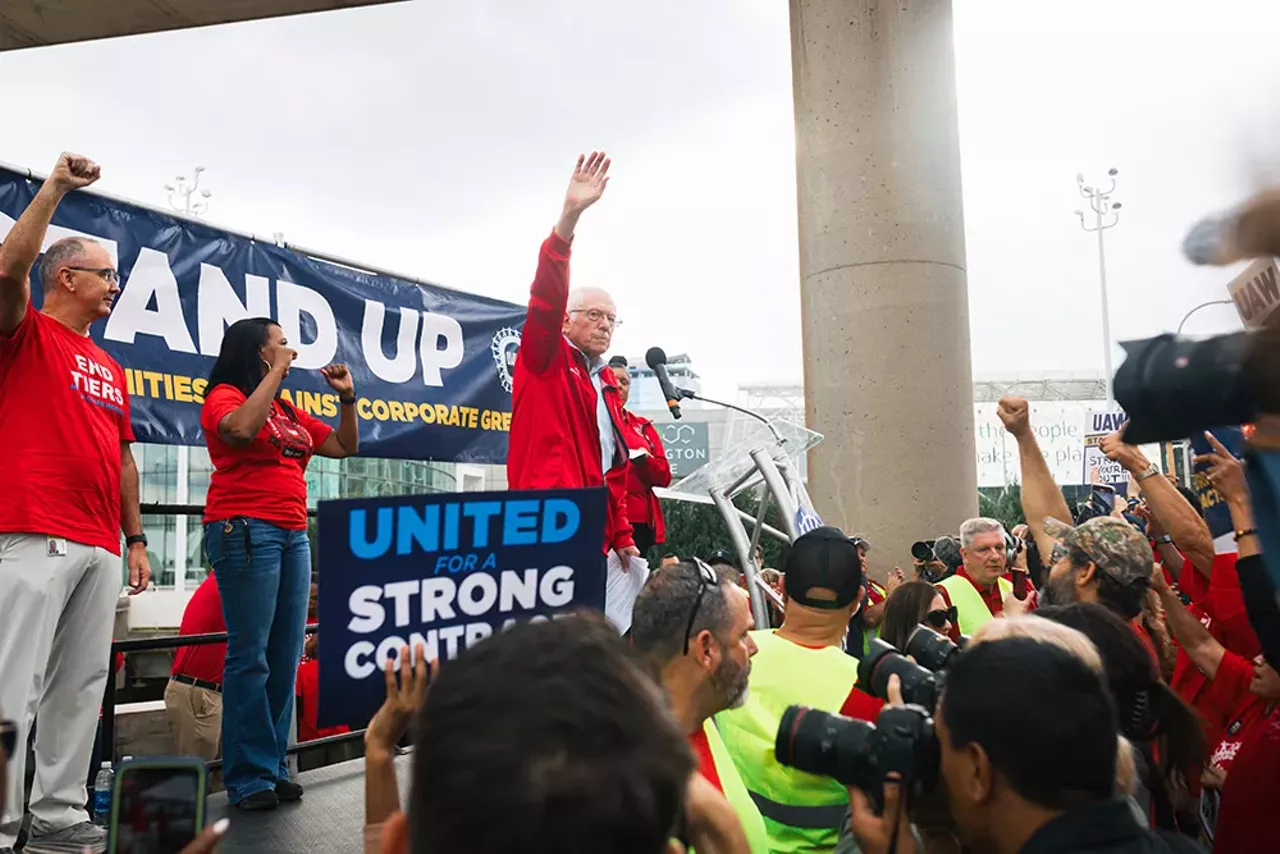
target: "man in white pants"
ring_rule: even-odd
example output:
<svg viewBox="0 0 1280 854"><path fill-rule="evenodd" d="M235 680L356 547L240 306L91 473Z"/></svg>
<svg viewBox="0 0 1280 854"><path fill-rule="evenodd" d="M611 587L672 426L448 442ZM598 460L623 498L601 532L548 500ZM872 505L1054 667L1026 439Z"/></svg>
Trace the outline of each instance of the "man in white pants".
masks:
<svg viewBox="0 0 1280 854"><path fill-rule="evenodd" d="M121 367L89 338L89 326L108 315L120 287L111 254L94 240L70 237L49 244L39 271L44 294L41 312L31 305L29 275L62 196L97 181L100 167L85 157L64 154L0 247L0 444L6 458L0 471L0 705L17 723L16 749L8 765L8 796L0 822L0 854L10 854L22 822L26 744L33 720L38 720L35 744L36 770L30 805L32 823L24 854L105 850L105 833L88 821L85 784L108 671L116 600L121 591L120 534L127 535L129 583L134 593L145 590L151 575L140 518L138 470L132 455L128 390Z"/></svg>

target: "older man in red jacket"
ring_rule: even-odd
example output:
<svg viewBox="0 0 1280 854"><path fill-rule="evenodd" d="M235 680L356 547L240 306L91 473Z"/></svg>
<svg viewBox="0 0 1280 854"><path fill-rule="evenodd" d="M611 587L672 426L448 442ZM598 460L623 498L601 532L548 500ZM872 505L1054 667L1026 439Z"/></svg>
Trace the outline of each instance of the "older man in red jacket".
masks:
<svg viewBox="0 0 1280 854"><path fill-rule="evenodd" d="M581 214L601 197L607 185L610 160L602 153L593 152L590 156L580 156L566 193L562 214L551 235L542 244L513 377L513 406L508 463L508 481L512 489L535 489L608 486L608 509L604 545L624 559L639 555L626 511L627 445L620 435L621 401L613 374L603 359L617 323L616 306L607 292L599 289L569 290L569 259L574 230Z"/></svg>

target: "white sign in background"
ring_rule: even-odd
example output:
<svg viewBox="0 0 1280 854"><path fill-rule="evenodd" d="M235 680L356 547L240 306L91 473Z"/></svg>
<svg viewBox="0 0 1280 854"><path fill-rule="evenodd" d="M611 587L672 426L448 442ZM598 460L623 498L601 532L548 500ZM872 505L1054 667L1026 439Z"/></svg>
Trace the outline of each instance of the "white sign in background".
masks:
<svg viewBox="0 0 1280 854"><path fill-rule="evenodd" d="M1086 416L1097 403L1086 401L1034 402L1030 403L1030 420L1040 448L1057 483L1061 485L1080 484L1084 449L1083 432ZM1006 431L996 412L996 402L974 403L978 483L979 487L1000 487L1022 481L1017 442Z"/></svg>

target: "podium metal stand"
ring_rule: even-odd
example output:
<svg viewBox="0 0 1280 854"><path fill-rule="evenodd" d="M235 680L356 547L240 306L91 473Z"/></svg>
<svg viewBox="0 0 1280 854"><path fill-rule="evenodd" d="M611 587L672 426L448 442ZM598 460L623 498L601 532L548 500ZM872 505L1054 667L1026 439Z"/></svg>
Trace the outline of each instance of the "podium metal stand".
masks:
<svg viewBox="0 0 1280 854"><path fill-rule="evenodd" d="M760 422L713 461L697 469L661 494L672 499L715 504L727 529L745 575L754 619L758 628L769 627L768 605L763 594L754 552L762 534L767 534L788 543L823 523L815 512L800 475L800 463L807 451L821 442L825 437L799 424L783 419L769 419L731 405ZM734 497L754 487L761 491L758 513L754 517L731 503ZM778 507L783 526L781 531L763 523L771 502Z"/></svg>

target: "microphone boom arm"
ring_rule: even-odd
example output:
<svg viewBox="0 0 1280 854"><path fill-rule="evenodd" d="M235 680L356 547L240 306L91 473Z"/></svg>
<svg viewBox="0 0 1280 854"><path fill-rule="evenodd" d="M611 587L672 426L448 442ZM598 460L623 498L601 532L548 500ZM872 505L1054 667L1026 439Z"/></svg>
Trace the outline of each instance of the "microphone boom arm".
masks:
<svg viewBox="0 0 1280 854"><path fill-rule="evenodd" d="M697 400L744 414L753 418L766 425L780 445L786 443L786 439L782 437L773 423L761 414L737 405L705 397L687 389L675 387L675 391L679 394L681 399L690 399Z"/></svg>

